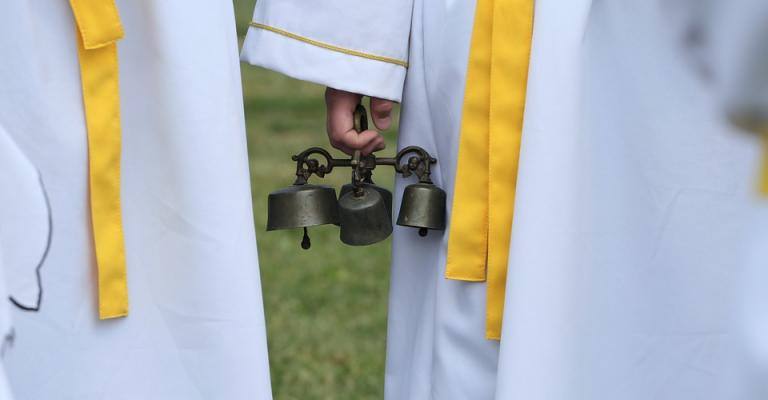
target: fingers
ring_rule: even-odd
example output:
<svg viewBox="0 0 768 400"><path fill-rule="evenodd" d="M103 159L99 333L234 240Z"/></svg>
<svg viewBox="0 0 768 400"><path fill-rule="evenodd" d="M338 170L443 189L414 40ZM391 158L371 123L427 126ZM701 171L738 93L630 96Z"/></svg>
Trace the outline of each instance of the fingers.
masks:
<svg viewBox="0 0 768 400"><path fill-rule="evenodd" d="M383 150L386 146L384 138L380 135L377 135L377 137L367 144L361 151L362 155L367 155L372 153L376 151Z"/></svg>
<svg viewBox="0 0 768 400"><path fill-rule="evenodd" d="M325 96L327 109L327 130L330 142L333 147L342 151L347 154L353 154L355 150L359 150L365 155L384 148L384 140L379 133L373 130L367 130L358 134L354 129L354 122L353 117L355 108L361 99L361 95L331 88L327 88Z"/></svg>
<svg viewBox="0 0 768 400"><path fill-rule="evenodd" d="M381 130L385 130L390 127L392 120L391 114L394 107L394 102L388 100L376 98L370 98L370 106L373 122L376 127Z"/></svg>
<svg viewBox="0 0 768 400"><path fill-rule="evenodd" d="M351 129L346 131L335 134L331 136L331 144L336 148L350 155L356 150L360 150L365 155L377 150L383 149L384 141L383 137L373 130L369 130L358 133L353 129Z"/></svg>

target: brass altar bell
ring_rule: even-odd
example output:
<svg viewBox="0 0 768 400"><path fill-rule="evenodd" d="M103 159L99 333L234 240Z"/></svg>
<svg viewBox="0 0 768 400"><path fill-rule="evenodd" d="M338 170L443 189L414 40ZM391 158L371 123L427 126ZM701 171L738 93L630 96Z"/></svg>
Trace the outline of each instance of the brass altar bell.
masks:
<svg viewBox="0 0 768 400"><path fill-rule="evenodd" d="M364 181L363 186L367 188L370 188L376 191L381 195L384 200L386 207L387 211L391 214L393 202L393 198L392 193L388 190L384 188L374 184L370 181ZM349 192L353 190L355 186L349 183L342 186L339 195L339 199Z"/></svg>
<svg viewBox="0 0 768 400"><path fill-rule="evenodd" d="M445 230L445 215L446 193L441 189L432 184L422 183L408 185L404 191L402 203L399 215L397 221L397 225L419 228L419 236L426 236L429 230Z"/></svg>
<svg viewBox="0 0 768 400"><path fill-rule="evenodd" d="M297 184L271 193L268 198L268 211L267 231L283 229L304 228L304 237L301 245L305 250L311 246L306 227L328 224L337 224L339 220L335 191L332 187L307 184Z"/></svg>
<svg viewBox="0 0 768 400"><path fill-rule="evenodd" d="M415 175L420 181L405 188L397 225L418 228L420 236L425 236L429 230L445 230L446 195L444 191L433 184L430 178L430 166L438 161L422 148L411 146L403 149L393 158L377 158L374 154L363 156L357 150L350 159L335 159L325 149L312 147L291 158L297 162L296 179L293 186L270 193L268 200L268 213L267 230L303 228L304 236L301 244L304 249L311 247L307 231L308 227L325 224L337 224L340 228L340 238L345 244L357 246L373 244L385 239L392 233L392 195L390 191L374 184L372 180L372 171L378 165L390 165L404 177ZM337 200L333 187L309 184L308 180L312 174L322 178L336 167L349 167L353 168L351 183L343 185ZM359 133L367 129L367 115L364 107L359 104L355 111L355 128ZM323 156L325 163L321 163L315 156ZM402 161L409 154L407 162Z"/></svg>
<svg viewBox="0 0 768 400"><path fill-rule="evenodd" d="M361 156L360 151L354 151L351 163L353 168L351 184L343 186L338 202L340 238L343 243L356 246L373 244L385 239L392 233L391 208L391 192L373 184L371 177L376 164L373 156ZM356 110L354 117L354 127L357 132L368 130L367 119L364 109L360 104ZM384 198L390 198L389 203Z"/></svg>
<svg viewBox="0 0 768 400"><path fill-rule="evenodd" d="M392 231L391 211L387 209L386 202L379 192L369 187L362 186L352 190L339 198L338 203L340 222L340 238L343 243L356 246L373 244L386 239Z"/></svg>

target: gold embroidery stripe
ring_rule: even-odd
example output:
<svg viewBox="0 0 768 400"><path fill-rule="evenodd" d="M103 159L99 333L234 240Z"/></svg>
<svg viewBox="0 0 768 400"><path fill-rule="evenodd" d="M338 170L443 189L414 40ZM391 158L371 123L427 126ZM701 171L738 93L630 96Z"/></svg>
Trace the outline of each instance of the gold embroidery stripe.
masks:
<svg viewBox="0 0 768 400"><path fill-rule="evenodd" d="M393 58L371 54L345 48L322 42L298 35L281 29L255 22L250 22L249 26L269 31L292 39L294 39L312 45L336 52L382 62L393 64L407 68L409 62Z"/></svg>

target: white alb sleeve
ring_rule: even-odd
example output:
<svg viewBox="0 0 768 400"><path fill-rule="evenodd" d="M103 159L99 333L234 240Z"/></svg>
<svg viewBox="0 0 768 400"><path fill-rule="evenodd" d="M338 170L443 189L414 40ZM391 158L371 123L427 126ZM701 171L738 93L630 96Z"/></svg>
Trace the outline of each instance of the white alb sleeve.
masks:
<svg viewBox="0 0 768 400"><path fill-rule="evenodd" d="M292 77L317 83L343 90L400 102L408 63L408 52L413 0L364 1L346 0L258 0L242 50L242 61L277 71Z"/></svg>

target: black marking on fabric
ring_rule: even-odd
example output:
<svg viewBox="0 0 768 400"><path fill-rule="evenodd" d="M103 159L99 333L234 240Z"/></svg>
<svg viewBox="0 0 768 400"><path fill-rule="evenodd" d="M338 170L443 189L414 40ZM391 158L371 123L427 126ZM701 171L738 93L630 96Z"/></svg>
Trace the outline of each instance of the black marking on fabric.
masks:
<svg viewBox="0 0 768 400"><path fill-rule="evenodd" d="M42 303L43 291L41 272L42 267L48 256L52 240L53 225L51 205L42 179L39 175L39 180L44 198L48 216L47 220L48 224L48 232L46 245L42 256L35 270L38 292L36 304L31 306L23 304L15 299L12 295L8 297L11 303L23 311L35 312L39 311Z"/></svg>

